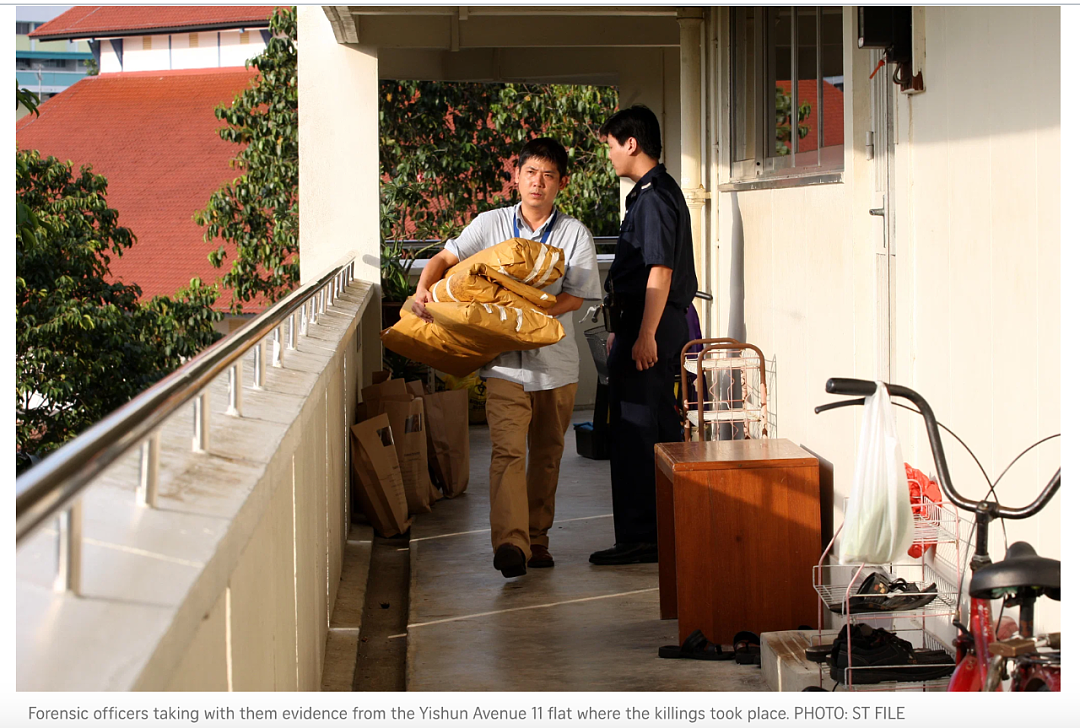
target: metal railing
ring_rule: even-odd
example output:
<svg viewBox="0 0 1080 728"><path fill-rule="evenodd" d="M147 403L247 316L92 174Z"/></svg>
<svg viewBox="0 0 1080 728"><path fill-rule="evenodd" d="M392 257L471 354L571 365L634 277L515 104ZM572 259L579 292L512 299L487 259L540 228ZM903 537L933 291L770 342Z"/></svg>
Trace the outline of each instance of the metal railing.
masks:
<svg viewBox="0 0 1080 728"><path fill-rule="evenodd" d="M265 338L271 337L271 367L282 367L285 350L296 349L297 342L330 306L354 277L355 260L349 259L287 296L241 328L204 351L49 456L16 480L16 544L22 541L49 520L59 516L59 558L56 588L79 593L82 517L80 493L92 480L138 444L142 447L137 503L152 508L157 507L160 442L159 426L184 404L194 399L193 452L207 452L209 445L209 402L207 388L217 376L228 370L229 392L226 416L242 417L242 357L254 348L254 389L261 389L265 382Z"/></svg>

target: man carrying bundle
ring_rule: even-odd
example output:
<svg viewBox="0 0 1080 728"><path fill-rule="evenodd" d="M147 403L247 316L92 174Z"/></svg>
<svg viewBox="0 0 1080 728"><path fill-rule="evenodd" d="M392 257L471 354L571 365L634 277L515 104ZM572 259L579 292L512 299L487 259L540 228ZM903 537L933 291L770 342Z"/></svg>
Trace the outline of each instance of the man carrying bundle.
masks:
<svg viewBox="0 0 1080 728"><path fill-rule="evenodd" d="M492 459L490 468L491 534L495 568L507 578L526 574L526 567L539 568L554 566L547 535L554 518L554 502L565 435L570 423L576 394L579 364L572 317L586 299L599 299L602 295L592 235L581 222L557 211L554 200L568 182L568 156L562 145L552 138L537 138L526 143L520 152L516 169L520 204L481 213L424 266L414 298L413 312L429 321L424 305L432 301L430 290L448 268L482 250L516 237L539 241L564 250L566 274L543 290L557 298L546 313L559 319L567 335L558 343L537 349L503 353L479 371L487 380L487 416L492 442Z"/></svg>

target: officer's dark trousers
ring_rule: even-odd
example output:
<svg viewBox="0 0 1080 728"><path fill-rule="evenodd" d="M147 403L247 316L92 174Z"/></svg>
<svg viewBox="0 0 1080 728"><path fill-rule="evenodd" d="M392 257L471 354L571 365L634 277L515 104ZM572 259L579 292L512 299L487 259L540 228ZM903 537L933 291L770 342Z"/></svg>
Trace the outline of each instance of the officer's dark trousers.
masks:
<svg viewBox="0 0 1080 728"><path fill-rule="evenodd" d="M637 338L641 320L640 313L625 317L617 329L614 343L608 359L610 418L610 459L615 537L617 543L657 543L657 531L654 458L654 445L659 442L673 442L682 440L682 432L673 385L678 373L682 348L688 340L688 329L684 311L669 305L665 308L656 333L658 360L654 367L638 372L632 357L632 350Z"/></svg>

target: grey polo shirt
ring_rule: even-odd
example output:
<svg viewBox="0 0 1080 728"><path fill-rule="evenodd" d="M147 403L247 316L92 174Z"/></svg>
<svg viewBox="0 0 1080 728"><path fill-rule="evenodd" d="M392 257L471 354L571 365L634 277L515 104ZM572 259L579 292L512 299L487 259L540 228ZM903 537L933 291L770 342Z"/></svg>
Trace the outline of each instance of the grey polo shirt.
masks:
<svg viewBox="0 0 1080 728"><path fill-rule="evenodd" d="M555 344L528 351L513 351L503 353L480 371L481 376L498 378L522 384L525 391L551 390L578 381L579 357L575 339L573 317L576 312L572 311L557 317L566 332L565 338ZM598 300L603 297L592 234L581 222L560 212L555 218L547 244L564 249L566 265L564 276L543 290L553 295L563 292L585 299ZM552 222L551 216L533 232L521 215L520 204L481 213L464 229L458 238L449 240L444 247L461 261L482 250L514 237L513 222L515 215L518 221L518 237L540 241Z"/></svg>

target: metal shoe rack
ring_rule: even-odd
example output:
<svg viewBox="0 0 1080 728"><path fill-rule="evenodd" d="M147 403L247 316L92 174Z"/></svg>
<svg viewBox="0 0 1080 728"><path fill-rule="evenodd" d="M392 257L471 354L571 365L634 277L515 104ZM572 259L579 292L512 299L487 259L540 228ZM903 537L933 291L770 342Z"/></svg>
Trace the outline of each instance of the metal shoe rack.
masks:
<svg viewBox="0 0 1080 728"><path fill-rule="evenodd" d="M940 637L951 630L951 621L960 603L958 589L962 574L963 553L970 524L951 504L942 505L923 497L919 505L914 507L915 527L913 544L921 547L922 557L910 563L866 564L831 564L827 562L843 528L841 524L813 570L814 587L819 596L818 633L810 637L813 645L832 644L834 635L825 636L827 616L835 613L832 608L840 608L839 632L861 622L886 629L911 643L915 650L942 650L955 657L951 639ZM930 602L914 609L850 613L851 600L855 597L857 603L866 595L858 594L859 587L873 571L885 572L891 581L900 578L918 587L922 593L935 595ZM933 680L904 680L864 683L859 680L860 672L883 669L900 674L923 666L907 665L861 667L852 665L850 649L842 687L849 691L932 691L947 688L949 676ZM820 686L825 687L833 683L828 663L820 663ZM902 592L895 592L887 596L898 596Z"/></svg>

